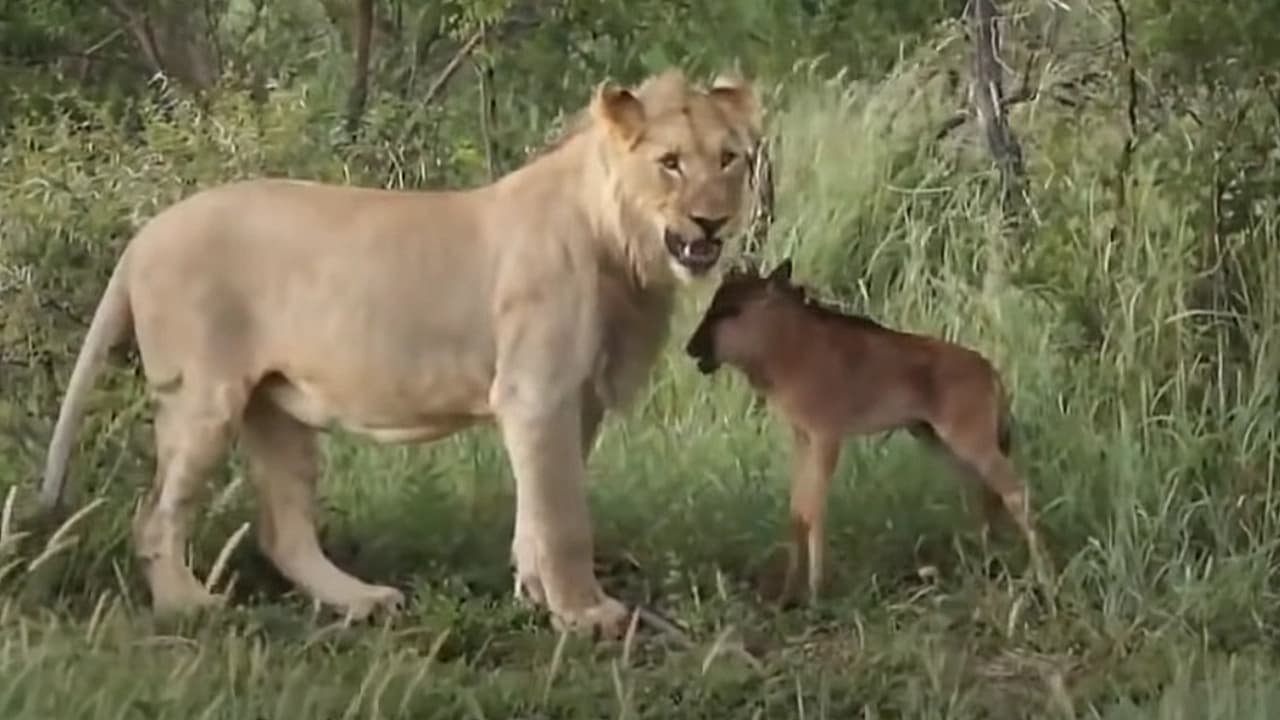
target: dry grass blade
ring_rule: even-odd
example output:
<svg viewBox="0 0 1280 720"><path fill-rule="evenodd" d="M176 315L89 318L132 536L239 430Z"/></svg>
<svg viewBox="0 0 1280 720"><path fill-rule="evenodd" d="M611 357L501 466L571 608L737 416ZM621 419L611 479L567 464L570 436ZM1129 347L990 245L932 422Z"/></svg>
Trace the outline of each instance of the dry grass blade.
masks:
<svg viewBox="0 0 1280 720"><path fill-rule="evenodd" d="M23 560L21 558L17 558L4 565L0 565L0 585L2 585L6 578L23 564Z"/></svg>
<svg viewBox="0 0 1280 720"><path fill-rule="evenodd" d="M59 526L50 538L42 552L28 564L27 571L34 572L42 565L58 553L74 544L74 538L66 539L74 525L106 501L100 497L95 499L75 513Z"/></svg>
<svg viewBox="0 0 1280 720"><path fill-rule="evenodd" d="M549 699L552 686L556 675L563 660L563 655L564 649L569 637L569 631L566 629L561 632L554 650L543 688L542 699L542 704L546 704Z"/></svg>
<svg viewBox="0 0 1280 720"><path fill-rule="evenodd" d="M621 664L624 666L629 666L631 651L633 647L635 635L637 629L640 616L640 609L638 608L632 611L627 631L624 637Z"/></svg>
<svg viewBox="0 0 1280 720"><path fill-rule="evenodd" d="M250 522L244 522L231 536L221 549L207 577L205 584L205 589L212 593L226 566L231 554L240 543L250 527Z"/></svg>
<svg viewBox="0 0 1280 720"><path fill-rule="evenodd" d="M622 720L631 716L631 703L630 701L631 693L627 687L621 675L620 665L616 659L610 663L611 678L613 683L614 692L618 703L619 709L617 717Z"/></svg>
<svg viewBox="0 0 1280 720"><path fill-rule="evenodd" d="M701 665L701 673L705 675L712 662L723 648L726 640L733 629L731 626L727 627L718 635L705 655Z"/></svg>
<svg viewBox="0 0 1280 720"><path fill-rule="evenodd" d="M765 667L761 661L745 649L739 641L730 642L729 639L735 628L729 625L719 636L704 661L702 671L704 675L710 665L711 660L720 652L727 652L740 659L759 674L765 674Z"/></svg>
<svg viewBox="0 0 1280 720"><path fill-rule="evenodd" d="M0 512L0 557L3 557L24 538L30 533L24 531L18 532L13 531L12 521L18 486L10 486L3 508ZM0 572L0 579L4 576L5 572Z"/></svg>
<svg viewBox="0 0 1280 720"><path fill-rule="evenodd" d="M13 513L18 487L15 485L10 487L9 491L6 496L5 502L2 510L0 510L0 548L3 548L11 535L11 526Z"/></svg>
<svg viewBox="0 0 1280 720"><path fill-rule="evenodd" d="M398 717L408 717L409 703L414 696L416 689L427 677L445 641L450 635L450 628L444 628L432 643L421 665L407 685L399 707Z"/></svg>

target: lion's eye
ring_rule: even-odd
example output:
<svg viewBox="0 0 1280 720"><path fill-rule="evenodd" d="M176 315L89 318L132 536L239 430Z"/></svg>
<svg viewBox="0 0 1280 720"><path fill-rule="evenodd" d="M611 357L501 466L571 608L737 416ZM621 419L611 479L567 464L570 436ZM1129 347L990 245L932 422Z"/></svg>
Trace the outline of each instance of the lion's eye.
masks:
<svg viewBox="0 0 1280 720"><path fill-rule="evenodd" d="M658 161L665 169L672 171L678 171L680 167L680 163L679 156L675 153L671 153L669 152L659 157Z"/></svg>
<svg viewBox="0 0 1280 720"><path fill-rule="evenodd" d="M737 153L730 150L726 150L721 152L720 161L722 169L726 168L736 160L738 156Z"/></svg>

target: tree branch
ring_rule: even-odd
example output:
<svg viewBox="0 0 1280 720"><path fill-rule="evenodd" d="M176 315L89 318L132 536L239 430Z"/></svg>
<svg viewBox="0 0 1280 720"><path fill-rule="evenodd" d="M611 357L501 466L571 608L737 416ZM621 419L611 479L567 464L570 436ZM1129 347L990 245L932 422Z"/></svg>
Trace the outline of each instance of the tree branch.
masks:
<svg viewBox="0 0 1280 720"><path fill-rule="evenodd" d="M429 105L442 90L448 82L454 75L463 62L484 36L484 30L482 29L474 33L455 54L435 79L429 87L422 101L422 105Z"/></svg>
<svg viewBox="0 0 1280 720"><path fill-rule="evenodd" d="M1003 100L1001 105L1005 112L1010 108L1023 103L1037 100L1039 96L1038 91L1028 83L1024 83L1023 87L1013 94ZM935 141L942 140L953 131L965 123L972 115L969 110L965 109L957 112L941 124L935 136Z"/></svg>
<svg viewBox="0 0 1280 720"><path fill-rule="evenodd" d="M1119 37L1122 55L1127 77L1128 94L1126 112L1128 133L1119 163L1118 170L1122 176L1127 174L1138 140L1138 129L1137 110L1139 98L1137 76L1130 49L1128 17L1121 0L1113 0L1113 4L1117 12L1119 21Z"/></svg>
<svg viewBox="0 0 1280 720"><path fill-rule="evenodd" d="M198 96L216 84L221 68L221 58L215 54L216 33L207 24L208 18L175 1L160 3L149 3L144 8L132 7L123 0L107 0L108 7L122 22L155 72L174 79Z"/></svg>
<svg viewBox="0 0 1280 720"><path fill-rule="evenodd" d="M1000 45L998 22L999 16L992 0L971 0L970 9L975 32L974 79L972 98L979 120L984 127L989 148L1000 170L1002 185L1002 202L1008 210L1013 210L1015 205L1021 201L1025 177L1025 171L1022 150L1007 120L1003 84L1003 69L998 57Z"/></svg>

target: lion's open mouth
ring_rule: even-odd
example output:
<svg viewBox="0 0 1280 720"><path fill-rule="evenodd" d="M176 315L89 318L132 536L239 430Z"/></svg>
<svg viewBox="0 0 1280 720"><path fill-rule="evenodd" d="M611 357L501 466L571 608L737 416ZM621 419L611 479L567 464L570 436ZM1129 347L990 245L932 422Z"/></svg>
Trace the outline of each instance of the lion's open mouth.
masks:
<svg viewBox="0 0 1280 720"><path fill-rule="evenodd" d="M701 275L709 271L719 259L722 247L722 241L717 238L702 238L688 242L680 235L670 230L666 230L664 234L664 240L669 253L683 266L696 275Z"/></svg>

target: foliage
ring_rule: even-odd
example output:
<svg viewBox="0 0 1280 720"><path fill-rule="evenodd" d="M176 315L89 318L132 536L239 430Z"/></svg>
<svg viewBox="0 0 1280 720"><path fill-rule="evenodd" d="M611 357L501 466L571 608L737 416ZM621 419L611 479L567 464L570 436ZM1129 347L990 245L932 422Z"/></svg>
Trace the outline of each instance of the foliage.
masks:
<svg viewBox="0 0 1280 720"><path fill-rule="evenodd" d="M149 72L124 69L78 76L44 62L51 51L114 32L112 13L72 3L7 2L0 27L7 84L0 96L0 488L12 489L15 509L0 512L0 711L5 718L129 716L506 717L1269 717L1276 703L1276 506L1279 245L1274 60L1261 0L1202 5L1163 2L1005 3L1008 85L1039 90L1009 111L1027 158L1032 221L1024 239L1002 234L991 160L975 122L939 132L963 105L971 50L954 2L725 2L379 2L371 99L354 138L342 131L351 62L350 10L338 2L229 0L212 26L223 49L220 85L205 94L148 83ZM1020 576L1026 555L1012 538L985 550L971 534L959 487L906 437L849 442L831 501L831 594L816 609L780 611L756 604L748 584L785 520L786 437L734 375L699 376L677 347L707 298L697 293L681 305L673 343L639 408L609 422L592 461L592 502L607 585L685 622L699 645L691 653L645 633L622 648L561 640L509 598L510 476L495 433L478 430L427 448L379 448L340 435L326 438L326 547L346 568L414 589L411 611L392 628L333 628L311 618L248 541L230 553L234 609L171 625L152 619L127 541L132 500L151 472L144 400L128 363L99 385L72 473L84 513L59 534L21 522L66 377L111 263L138 223L195 187L266 173L392 187L466 185L517 165L606 74L629 81L670 62L704 75L736 63L763 79L777 169L777 216L765 254L796 257L796 276L826 298L894 325L955 338L991 356L1014 391L1016 453L1062 576L1051 604L1031 593ZM253 508L235 463L216 486L194 539L193 560L203 574ZM430 102L422 99L460 47L483 26L486 38ZM137 58L123 35L110 58ZM733 648L740 642L761 659L755 666Z"/></svg>

